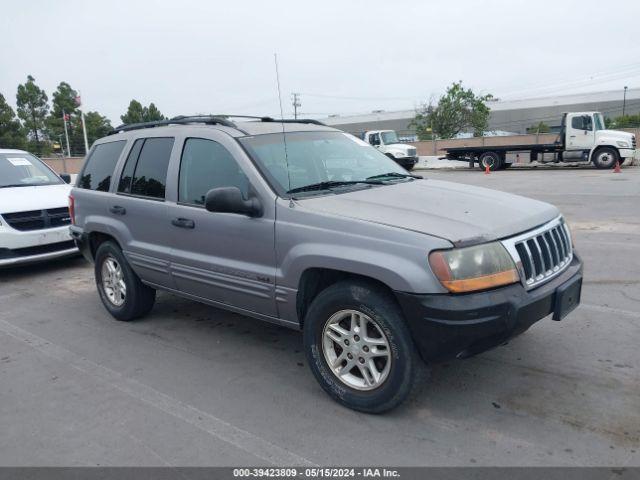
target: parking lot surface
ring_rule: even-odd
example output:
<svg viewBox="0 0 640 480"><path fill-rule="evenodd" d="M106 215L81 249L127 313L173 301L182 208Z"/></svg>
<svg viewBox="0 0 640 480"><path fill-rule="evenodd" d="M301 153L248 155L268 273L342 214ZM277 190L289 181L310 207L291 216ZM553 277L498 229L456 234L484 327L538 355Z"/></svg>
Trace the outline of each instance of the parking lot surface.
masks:
<svg viewBox="0 0 640 480"><path fill-rule="evenodd" d="M98 300L91 266L81 259L0 271L0 465L314 465L640 465L640 184L640 168L631 167L619 174L596 170L553 170L503 171L485 175L477 171L422 171L424 176L509 191L553 203L561 209L571 225L577 250L586 265L581 307L559 323L546 318L506 345L470 359L434 366L429 381L421 385L406 405L380 416L357 413L341 407L324 394L305 363L300 333L161 293L150 316L128 324L112 319Z"/></svg>

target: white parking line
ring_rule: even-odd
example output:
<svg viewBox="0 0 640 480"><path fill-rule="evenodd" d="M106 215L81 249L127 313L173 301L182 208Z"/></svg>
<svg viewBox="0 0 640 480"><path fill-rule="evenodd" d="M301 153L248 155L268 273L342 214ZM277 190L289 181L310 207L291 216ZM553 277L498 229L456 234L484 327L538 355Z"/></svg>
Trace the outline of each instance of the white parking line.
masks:
<svg viewBox="0 0 640 480"><path fill-rule="evenodd" d="M41 353L68 365L85 374L102 381L130 396L184 421L212 435L273 465L302 466L317 466L314 463L249 432L234 426L208 413L158 391L148 386L108 368L93 362L49 341L5 321L0 319L0 331L28 345Z"/></svg>

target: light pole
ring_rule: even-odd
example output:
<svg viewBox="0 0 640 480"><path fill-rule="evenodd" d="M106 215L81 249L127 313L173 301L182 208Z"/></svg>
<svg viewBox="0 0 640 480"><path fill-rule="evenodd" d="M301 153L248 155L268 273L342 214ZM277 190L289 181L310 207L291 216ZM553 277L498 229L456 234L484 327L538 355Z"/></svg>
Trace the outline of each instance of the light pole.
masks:
<svg viewBox="0 0 640 480"><path fill-rule="evenodd" d="M626 102L626 95L628 87L624 85L623 102L622 115L623 117L625 116Z"/></svg>

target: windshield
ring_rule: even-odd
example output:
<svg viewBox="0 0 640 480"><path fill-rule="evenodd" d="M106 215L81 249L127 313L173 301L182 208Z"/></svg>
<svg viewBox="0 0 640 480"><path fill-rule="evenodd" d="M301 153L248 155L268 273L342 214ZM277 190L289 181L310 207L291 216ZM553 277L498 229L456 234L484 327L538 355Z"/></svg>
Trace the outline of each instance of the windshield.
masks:
<svg viewBox="0 0 640 480"><path fill-rule="evenodd" d="M603 118L601 113L597 113L595 114L594 115L595 125L595 129L596 131L605 129L605 126Z"/></svg>
<svg viewBox="0 0 640 480"><path fill-rule="evenodd" d="M286 138L280 133L241 138L239 140L256 162L261 171L271 180L280 195L292 190L322 182L352 182L365 181L370 177L390 173L392 181L407 181L402 177L410 175L392 160L365 142L349 134L329 131L331 132L295 132L286 134ZM285 156L285 138L287 155Z"/></svg>
<svg viewBox="0 0 640 480"><path fill-rule="evenodd" d="M398 143L400 143L400 142L397 135L395 131L390 131L388 132L381 132L382 142L386 145Z"/></svg>
<svg viewBox="0 0 640 480"><path fill-rule="evenodd" d="M16 152L18 153L0 153L0 188L6 187L61 184L65 183L37 158L27 153Z"/></svg>

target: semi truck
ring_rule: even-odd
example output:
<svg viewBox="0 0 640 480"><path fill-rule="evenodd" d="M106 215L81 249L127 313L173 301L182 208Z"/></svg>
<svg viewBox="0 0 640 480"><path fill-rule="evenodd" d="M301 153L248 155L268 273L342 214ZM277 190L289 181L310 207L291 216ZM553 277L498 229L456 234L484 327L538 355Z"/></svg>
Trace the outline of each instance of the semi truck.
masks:
<svg viewBox="0 0 640 480"><path fill-rule="evenodd" d="M509 168L514 160L507 158L507 153L529 152L529 161L554 162L576 162L593 163L597 168L604 169L614 168L617 163L621 164L627 159L633 158L636 147L636 136L627 132L606 129L603 115L599 112L572 112L563 114L560 132L556 141L549 144L530 144L495 146L456 147L444 149L447 154L441 159L468 161L472 167L475 162L483 171L488 167L491 171Z"/></svg>
<svg viewBox="0 0 640 480"><path fill-rule="evenodd" d="M397 133L393 130L375 130L371 131L366 131L360 135L361 139L370 144L389 157L401 166L407 170L412 170L418 161L417 151L416 147L401 143L398 138Z"/></svg>

